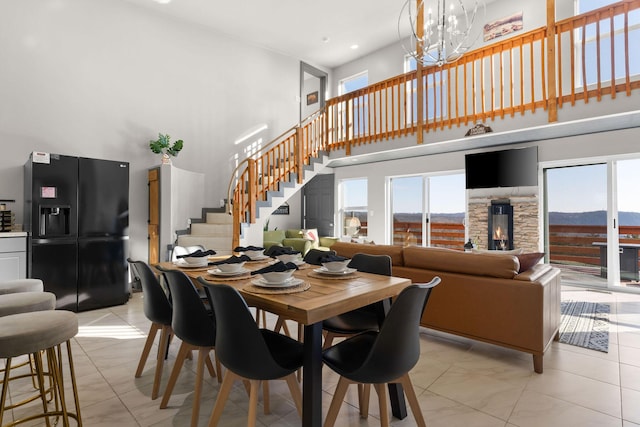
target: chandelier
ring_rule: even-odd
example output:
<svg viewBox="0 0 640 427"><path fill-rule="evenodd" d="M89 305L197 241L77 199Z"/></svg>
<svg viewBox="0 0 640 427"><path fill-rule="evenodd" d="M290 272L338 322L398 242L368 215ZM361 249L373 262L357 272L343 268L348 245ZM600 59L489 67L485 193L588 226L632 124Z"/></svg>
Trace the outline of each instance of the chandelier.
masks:
<svg viewBox="0 0 640 427"><path fill-rule="evenodd" d="M485 13L485 6L483 0L407 0L402 9L398 21L398 33L403 43L404 50L421 64L426 66L435 65L439 66L456 61L470 48L477 39L481 31L481 25L476 22L480 17L480 12ZM408 22L410 30L408 37L402 32ZM409 48L404 44L409 42Z"/></svg>

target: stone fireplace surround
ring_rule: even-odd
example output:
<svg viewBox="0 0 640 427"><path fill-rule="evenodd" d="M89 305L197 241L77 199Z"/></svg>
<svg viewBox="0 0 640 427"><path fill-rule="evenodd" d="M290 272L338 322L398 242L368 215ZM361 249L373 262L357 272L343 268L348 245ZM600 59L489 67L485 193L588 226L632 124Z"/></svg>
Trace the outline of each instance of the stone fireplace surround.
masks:
<svg viewBox="0 0 640 427"><path fill-rule="evenodd" d="M517 187L482 189L468 189L468 217L469 239L476 244L478 249L488 249L488 213L492 200L499 200L508 199L513 207L514 218L513 223L513 229L514 249L521 249L525 252L538 252L540 247L540 235L539 188L533 187Z"/></svg>

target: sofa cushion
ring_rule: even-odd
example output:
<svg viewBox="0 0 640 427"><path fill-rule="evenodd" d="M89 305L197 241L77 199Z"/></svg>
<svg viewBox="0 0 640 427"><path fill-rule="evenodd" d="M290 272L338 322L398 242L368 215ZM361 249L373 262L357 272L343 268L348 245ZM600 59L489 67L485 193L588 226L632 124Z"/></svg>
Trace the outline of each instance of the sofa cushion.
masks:
<svg viewBox="0 0 640 427"><path fill-rule="evenodd" d="M374 255L380 255L382 254L391 256L393 266L400 266L404 264L403 249L401 246L389 245L362 244L338 241L331 246L331 249L336 251L337 254L345 257L352 258L357 253L362 253Z"/></svg>
<svg viewBox="0 0 640 427"><path fill-rule="evenodd" d="M282 230L266 230L268 231L263 231L263 241L268 242L273 242L282 243L282 242L286 236L284 231Z"/></svg>
<svg viewBox="0 0 640 427"><path fill-rule="evenodd" d="M519 266L517 258L513 255L501 255L464 252L450 249L419 247L404 247L404 265L408 267L473 275L503 278L510 279L516 276Z"/></svg>
<svg viewBox="0 0 640 427"><path fill-rule="evenodd" d="M286 238L303 238L303 230L299 229L287 229L286 231L285 229Z"/></svg>
<svg viewBox="0 0 640 427"><path fill-rule="evenodd" d="M530 269L540 261L544 257L545 253L537 252L532 253L527 253L516 255L519 261L520 266L518 272L519 273L525 272Z"/></svg>

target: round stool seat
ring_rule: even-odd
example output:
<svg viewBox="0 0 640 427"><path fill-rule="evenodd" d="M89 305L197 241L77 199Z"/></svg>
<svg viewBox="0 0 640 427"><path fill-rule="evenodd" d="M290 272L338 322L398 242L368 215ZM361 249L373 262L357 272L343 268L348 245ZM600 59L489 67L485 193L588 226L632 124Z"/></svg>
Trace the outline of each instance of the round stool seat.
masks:
<svg viewBox="0 0 640 427"><path fill-rule="evenodd" d="M0 282L0 295L17 293L22 292L43 292L44 288L42 280L38 279L18 279L8 281Z"/></svg>
<svg viewBox="0 0 640 427"><path fill-rule="evenodd" d="M0 318L0 358L16 357L21 355L28 354L53 347L69 340L77 334L78 330L77 316L72 312L57 310L49 310L16 314Z"/></svg>
<svg viewBox="0 0 640 427"><path fill-rule="evenodd" d="M0 295L0 317L24 313L47 310L54 310L56 305L56 298L54 294L49 292L22 292L12 294Z"/></svg>

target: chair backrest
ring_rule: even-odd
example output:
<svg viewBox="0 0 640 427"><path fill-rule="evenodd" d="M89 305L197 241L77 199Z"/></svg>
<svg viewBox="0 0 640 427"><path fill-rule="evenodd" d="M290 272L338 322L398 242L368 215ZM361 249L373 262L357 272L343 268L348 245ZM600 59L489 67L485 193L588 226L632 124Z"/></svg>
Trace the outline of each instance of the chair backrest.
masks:
<svg viewBox="0 0 640 427"><path fill-rule="evenodd" d="M211 299L216 315L217 328L216 343L216 355L224 366L239 375L246 378L263 380L279 378L290 373L290 369L282 367L275 361L266 343L262 333L258 327L245 301L236 289L228 285L220 284L210 284L200 277L199 282L204 286ZM276 334L272 330L264 333Z"/></svg>
<svg viewBox="0 0 640 427"><path fill-rule="evenodd" d="M150 321L165 325L170 325L172 321L172 308L167 295L161 286L157 277L146 262L142 261L136 261L128 259L130 266L140 280L143 293L143 307L145 315Z"/></svg>
<svg viewBox="0 0 640 427"><path fill-rule="evenodd" d="M311 249L305 255L303 259L305 263L315 265L321 265L321 258L328 255L336 255L336 251L332 250L326 251L327 250Z"/></svg>
<svg viewBox="0 0 640 427"><path fill-rule="evenodd" d="M202 300L190 278L180 270L162 270L162 273L170 289L173 308L172 328L175 334L183 341L196 346L207 347L214 347L216 340L216 324L215 319L210 316Z"/></svg>
<svg viewBox="0 0 640 427"><path fill-rule="evenodd" d="M180 246L177 245L173 247L171 254L171 261L174 262L178 260L177 256L183 255L187 255L200 250L204 251L206 249L202 245Z"/></svg>
<svg viewBox="0 0 640 427"><path fill-rule="evenodd" d="M391 276L392 274L392 261L390 255L375 255L360 253L356 253L352 258L348 266L351 268L355 268L359 271L376 274Z"/></svg>
<svg viewBox="0 0 640 427"><path fill-rule="evenodd" d="M352 378L356 380L360 379L367 383L385 383L397 379L412 369L418 361L420 354L419 323L432 289L440 282L440 278L436 276L431 282L411 285L403 290L394 301L366 358L362 365L352 373Z"/></svg>

